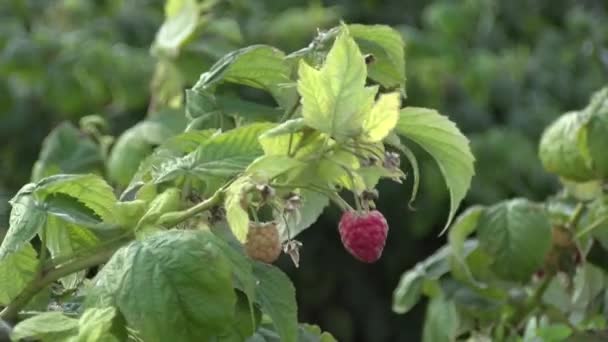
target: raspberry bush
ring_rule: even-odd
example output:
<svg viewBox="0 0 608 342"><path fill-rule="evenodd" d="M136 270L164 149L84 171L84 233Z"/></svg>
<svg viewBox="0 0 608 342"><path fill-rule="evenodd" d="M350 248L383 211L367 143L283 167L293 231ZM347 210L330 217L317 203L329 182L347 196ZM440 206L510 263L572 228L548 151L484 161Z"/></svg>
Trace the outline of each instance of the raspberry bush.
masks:
<svg viewBox="0 0 608 342"><path fill-rule="evenodd" d="M447 245L403 275L394 293L393 310L397 313L406 313L425 295L429 300L423 334L424 341L605 341L608 337L606 314L608 307L607 275L608 267L608 208L605 166L606 154L598 152L607 146L605 140L608 133L608 88L604 88L592 95L588 105L583 109L566 113L554 121L545 131L539 142L539 157L547 171L558 175L563 186L559 192L540 203L521 198L510 199L488 207L474 206L465 211L456 219L449 232Z"/></svg>
<svg viewBox="0 0 608 342"><path fill-rule="evenodd" d="M332 341L336 339L316 326L298 323L295 290L288 277L273 264L283 254L298 266L308 249L296 239L331 205L343 211L334 231L355 262L373 263L380 259L389 235L389 225L375 203L382 194L375 189L380 181L402 182L409 176L414 192L403 200L415 201L420 175L414 144L435 160L451 196L446 215L447 244L403 275L394 293L393 311L405 314L425 296L428 302L423 341L602 341L607 339L608 204L607 185L608 87L593 94L587 107L565 113L548 127L539 141L539 158L547 171L560 177L562 190L540 203L518 197L488 206L472 206L453 219L472 181L474 159L467 139L447 117L432 109L408 106L405 78L405 46L401 34L388 26L345 24L320 32L305 48L286 52L268 45L254 45L234 51L216 60L207 70L192 71L188 61L216 12L223 10L212 1L203 6L193 0L168 0L165 19L150 50L156 61L149 108L144 119L120 135L113 137L103 117L88 115L76 125L65 121L49 133L31 173L31 181L11 198L10 227L0 247L0 340L88 341ZM47 85L46 100L61 107L77 109ZM426 75L428 68L419 68L418 79L444 86ZM436 18L453 17L453 11L439 11ZM391 222L390 230L407 229L398 222ZM125 72L133 63L123 62L118 67ZM139 84L137 68L128 73ZM109 96L106 89L98 94L101 101ZM453 46L460 56L460 40ZM117 61L113 51L107 60Z"/></svg>
<svg viewBox="0 0 608 342"><path fill-rule="evenodd" d="M389 226L374 203L380 195L375 189L380 180L400 182L410 173L415 187L409 200L414 202L420 176L411 144L416 144L434 158L444 177L451 197L445 227L449 226L474 174L468 140L448 118L431 109L406 106L404 45L401 35L388 26L345 24L320 32L307 47L288 53L267 45L253 45L227 54L202 73L195 84L185 84L179 65L189 46L201 33L197 26L208 19L195 1L171 1L166 9L166 21L158 31L152 52L158 60L147 117L117 137L111 136L104 118L95 115L84 117L77 128L69 122L61 124L47 136L29 182L11 200L10 226L0 248L0 318L12 326L11 338L50 341L174 341L332 341L334 337L315 326L298 323L295 290L286 275L272 264L284 251L297 266L307 249L296 238L332 204L345 212L334 233L341 236L346 252L363 262L373 262L381 257ZM252 102L247 93L265 92L273 104ZM396 222L391 229L403 229Z"/></svg>

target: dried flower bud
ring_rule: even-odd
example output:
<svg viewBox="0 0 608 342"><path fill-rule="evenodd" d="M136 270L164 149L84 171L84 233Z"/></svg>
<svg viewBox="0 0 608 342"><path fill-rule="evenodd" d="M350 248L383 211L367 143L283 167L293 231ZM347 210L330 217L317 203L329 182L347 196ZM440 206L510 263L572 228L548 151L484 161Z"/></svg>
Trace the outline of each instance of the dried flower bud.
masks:
<svg viewBox="0 0 608 342"><path fill-rule="evenodd" d="M292 262L293 262L295 267L298 268L299 266L300 255L299 253L301 246L302 248L302 244L300 241L294 240L289 240L283 243L283 251L291 257Z"/></svg>
<svg viewBox="0 0 608 342"><path fill-rule="evenodd" d="M285 207L285 211L290 212L296 211L301 207L302 203L301 196L297 195L298 194L293 194L293 195L286 199Z"/></svg>
<svg viewBox="0 0 608 342"><path fill-rule="evenodd" d="M376 189L373 189L369 190L364 190L362 193L361 198L364 200L369 201L373 201L378 199L379 198L379 194L377 190Z"/></svg>
<svg viewBox="0 0 608 342"><path fill-rule="evenodd" d="M266 201L267 199L272 198L275 194L275 190L270 186L266 184L258 184L260 185L256 185L256 188L260 193L262 197L262 200Z"/></svg>
<svg viewBox="0 0 608 342"><path fill-rule="evenodd" d="M385 157L384 161L383 166L388 169L396 169L400 168L400 156L398 153L392 152L387 152L389 151L385 152Z"/></svg>
<svg viewBox="0 0 608 342"><path fill-rule="evenodd" d="M366 54L364 57L365 64L368 65L374 63L376 60L375 56L372 54Z"/></svg>

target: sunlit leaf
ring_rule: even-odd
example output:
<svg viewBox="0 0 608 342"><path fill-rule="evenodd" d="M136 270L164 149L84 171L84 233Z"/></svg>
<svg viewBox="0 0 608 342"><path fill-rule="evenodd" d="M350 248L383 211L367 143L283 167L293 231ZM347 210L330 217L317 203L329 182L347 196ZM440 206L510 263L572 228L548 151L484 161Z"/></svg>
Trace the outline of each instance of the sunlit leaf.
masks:
<svg viewBox="0 0 608 342"><path fill-rule="evenodd" d="M301 61L299 67L299 72L298 90L302 98L302 115L306 124L332 136L338 140L358 136L361 132L363 123L372 106L377 87L364 87L367 73L363 57L357 45L348 33L342 32L338 37L328 55L322 68L318 70Z"/></svg>
<svg viewBox="0 0 608 342"><path fill-rule="evenodd" d="M65 340L77 333L78 329L78 320L67 316L60 312L45 312L20 322L14 329L11 335L11 338L16 341L27 338L32 338L53 341Z"/></svg>
<svg viewBox="0 0 608 342"><path fill-rule="evenodd" d="M400 96L398 93L382 94L374 105L370 113L364 120L363 125L364 139L374 142L382 141L394 128L399 118Z"/></svg>
<svg viewBox="0 0 608 342"><path fill-rule="evenodd" d="M368 67L369 77L387 88L400 87L405 91L405 45L400 33L389 26L383 25L366 25L354 24L348 26L348 30L365 54L369 53L374 56L374 60Z"/></svg>
<svg viewBox="0 0 608 342"><path fill-rule="evenodd" d="M396 127L397 133L417 143L435 159L444 177L450 193L450 210L444 230L449 226L461 201L465 196L470 186L472 177L474 173L474 158L470 150L468 139L459 131L455 124L446 117L431 109L414 107L407 107L401 110L399 120Z"/></svg>

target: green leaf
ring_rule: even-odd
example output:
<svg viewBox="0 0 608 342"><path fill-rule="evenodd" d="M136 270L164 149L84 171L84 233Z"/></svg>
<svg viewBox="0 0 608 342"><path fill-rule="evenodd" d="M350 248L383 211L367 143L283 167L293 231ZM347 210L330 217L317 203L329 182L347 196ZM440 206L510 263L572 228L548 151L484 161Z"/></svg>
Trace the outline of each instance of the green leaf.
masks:
<svg viewBox="0 0 608 342"><path fill-rule="evenodd" d="M172 340L195 341L204 341L225 331L232 322L236 297L233 287L232 272L230 261L216 244L210 234L205 234L198 231L178 231L174 230L153 235L142 241L136 241L118 251L95 278L88 298L87 306L102 308L113 304L124 316L129 327L135 329L144 341L167 341Z"/></svg>
<svg viewBox="0 0 608 342"><path fill-rule="evenodd" d="M174 162L188 153L193 151L214 135L219 134L219 130L213 129L199 131L195 130L182 133L167 139L139 164L138 170L132 178L125 192L130 188L141 182L150 182L152 179L152 175L165 165L170 164L172 160Z"/></svg>
<svg viewBox="0 0 608 342"><path fill-rule="evenodd" d="M203 89L188 89L185 91L186 97L186 115L190 120L199 119L210 121L215 115L218 119L222 114L217 103L215 95L208 91ZM198 124L196 128L201 128ZM216 125L217 128L222 125Z"/></svg>
<svg viewBox="0 0 608 342"><path fill-rule="evenodd" d="M348 26L348 30L357 43L364 54L371 53L374 57L375 61L368 66L368 73L370 78L376 81L386 88L390 88L401 87L405 93L405 45L400 33L391 27L383 25L364 25L354 24Z"/></svg>
<svg viewBox="0 0 608 342"><path fill-rule="evenodd" d="M593 94L589 104L585 109L585 113L590 118L583 128L587 144L589 156L593 165L593 169L597 172L598 178L604 178L608 176L608 160L605 148L608 144L608 86Z"/></svg>
<svg viewBox="0 0 608 342"><path fill-rule="evenodd" d="M245 171L253 179L263 182L267 182L295 168L301 167L305 165L302 161L287 156L277 155L266 155L254 160Z"/></svg>
<svg viewBox="0 0 608 342"><path fill-rule="evenodd" d="M132 200L134 201L120 202L116 202L114 210L118 224L125 229L130 230L134 229L139 221L145 213L147 208L147 203L143 200Z"/></svg>
<svg viewBox="0 0 608 342"><path fill-rule="evenodd" d="M161 215L166 213L180 210L181 200L181 190L176 188L168 188L153 199L142 218L141 218L137 224L137 228L143 227L146 224L152 224L156 223Z"/></svg>
<svg viewBox="0 0 608 342"><path fill-rule="evenodd" d="M138 169L141 161L152 152L152 146L145 141L137 130L129 129L122 134L117 140L114 145L107 161L107 175L110 180L122 186L126 186Z"/></svg>
<svg viewBox="0 0 608 342"><path fill-rule="evenodd" d="M154 47L163 50L172 55L177 55L181 46L190 38L195 31L198 23L200 7L195 0L169 0L166 5L165 12L166 16L165 20L156 35Z"/></svg>
<svg viewBox="0 0 608 342"><path fill-rule="evenodd" d="M47 247L52 257L68 256L78 252L89 250L99 244L99 239L91 231L62 220L54 216L48 216L45 228ZM61 282L66 289L74 289L78 287L86 275L86 269L69 275L60 279Z"/></svg>
<svg viewBox="0 0 608 342"><path fill-rule="evenodd" d="M72 175L63 174L45 178L37 183L34 193L38 199L43 200L48 196L52 194L64 194L75 198L93 211L106 222L115 222L113 210L116 199L112 188L100 176L92 174Z"/></svg>
<svg viewBox="0 0 608 342"><path fill-rule="evenodd" d="M421 296L422 288L425 279L424 270L417 266L416 268L403 274L393 294L393 304L392 309L395 313L402 314L407 313L419 300Z"/></svg>
<svg viewBox="0 0 608 342"><path fill-rule="evenodd" d="M19 250L33 238L37 234L41 227L45 224L46 216L37 203L35 199L31 196L31 192L34 188L34 184L26 184L10 201L12 208L9 220L9 228L0 247L0 262L13 253Z"/></svg>
<svg viewBox="0 0 608 342"><path fill-rule="evenodd" d="M399 118L400 96L398 93L391 93L387 94L382 94L372 108L371 112L365 119L363 123L364 139L373 142L378 142L383 140L394 128Z"/></svg>
<svg viewBox="0 0 608 342"><path fill-rule="evenodd" d="M560 342L565 340L572 335L572 329L567 326L569 325L563 324L553 324L537 328L537 335L542 341L551 342Z"/></svg>
<svg viewBox="0 0 608 342"><path fill-rule="evenodd" d="M604 249L608 250L608 196L603 195L597 198L588 204L587 209L584 213L579 223L579 234L584 234L590 233L601 244Z"/></svg>
<svg viewBox="0 0 608 342"><path fill-rule="evenodd" d="M402 144L401 140L397 134L393 132L388 135L383 142L395 148L406 156L411 167L414 178L413 183L412 194L408 204L412 209L412 205L416 198L419 186L420 180L420 174L419 167L417 159L412 151L406 145Z"/></svg>
<svg viewBox="0 0 608 342"><path fill-rule="evenodd" d="M214 129L209 129L205 130L195 130L181 133L166 140L158 149L163 150L167 150L172 151L183 154L192 152L198 147L219 132L218 130Z"/></svg>
<svg viewBox="0 0 608 342"><path fill-rule="evenodd" d="M465 242L468 236L476 230L479 219L485 207L477 205L469 208L458 217L450 229L448 236L449 245L452 251L452 255L454 259L464 271L467 276L472 282L476 283L466 262L465 247Z"/></svg>
<svg viewBox="0 0 608 342"><path fill-rule="evenodd" d="M453 253L451 246L448 245L443 247L408 271L403 274L397 287L393 293L393 311L400 314L408 312L419 300L422 292L429 283L436 284L438 280L450 271L450 265L449 261ZM477 241L466 241L463 246L462 251L464 256L469 255L477 245Z"/></svg>
<svg viewBox="0 0 608 342"><path fill-rule="evenodd" d="M454 303L442 295L431 299L427 309L423 331L423 342L446 342L455 341L457 335L460 320Z"/></svg>
<svg viewBox="0 0 608 342"><path fill-rule="evenodd" d="M331 334L327 332L323 332L320 327L316 325L312 325L303 323L304 324L299 324L298 329L298 341L301 342L338 342Z"/></svg>
<svg viewBox="0 0 608 342"><path fill-rule="evenodd" d="M256 293L256 301L261 307L263 312L269 315L282 341L295 341L297 336L297 306L295 296L295 290L289 278L279 269L271 265L255 262L254 267L254 274L258 280L258 287Z"/></svg>
<svg viewBox="0 0 608 342"><path fill-rule="evenodd" d="M264 140L264 139L295 133L302 131L303 129L307 127L304 121L304 119L300 118L291 119L281 123L263 133L260 137L260 141Z"/></svg>
<svg viewBox="0 0 608 342"><path fill-rule="evenodd" d="M283 112L281 109L268 106L245 100L232 95L213 95L209 89L204 90L200 88L196 90L186 90L186 111L188 118L193 119L189 126L199 129L220 127L224 129L231 126L234 119L238 120L239 123L250 123L256 121L276 121Z"/></svg>
<svg viewBox="0 0 608 342"><path fill-rule="evenodd" d="M19 249L8 254L0 260L0 305L6 305L12 301L35 276L38 266L38 261L36 252L30 243L24 243Z"/></svg>
<svg viewBox="0 0 608 342"><path fill-rule="evenodd" d="M111 151L107 161L107 172L109 179L121 186L126 187L139 169L142 162L148 156L152 153L154 146L162 144L170 138L178 134L182 133L186 125L186 119L181 110L172 109L170 110L164 110L132 127L126 131L118 138Z"/></svg>
<svg viewBox="0 0 608 342"><path fill-rule="evenodd" d="M159 183L169 181L183 175L192 175L203 181L210 180L217 177L231 177L243 171L249 164L263 153L262 149L257 140L260 134L272 126L267 123L258 123L244 126L210 138L189 155L171 160L161 166L153 175L154 182Z"/></svg>
<svg viewBox="0 0 608 342"><path fill-rule="evenodd" d="M318 161L318 165L309 165L317 172L310 174L306 172L307 177L314 177L311 182L326 188L327 184L340 186L358 193L362 192L366 186L365 181L356 171L360 166L358 158L348 151L340 150L336 150L329 153L324 154L322 159Z"/></svg>
<svg viewBox="0 0 608 342"><path fill-rule="evenodd" d="M75 198L61 193L54 193L45 197L44 202L44 207L47 214L58 218L67 222L96 230L110 230L113 226L103 222L99 216L91 209Z"/></svg>
<svg viewBox="0 0 608 342"><path fill-rule="evenodd" d="M253 303L255 299L256 281L253 275L253 268L248 257L245 254L240 243L236 243L233 247L229 241L225 241L220 237L215 235L209 231L203 231L202 234L209 234L215 245L222 250L223 254L228 257L229 261L230 261L236 288L242 291L246 295L251 311L253 308Z"/></svg>
<svg viewBox="0 0 608 342"><path fill-rule="evenodd" d="M317 221L317 220L324 210L329 204L329 198L324 194L308 190L301 190L299 194L301 198L301 205L297 215L288 215L287 222L282 222L279 226L279 230L282 242L289 238L294 238Z"/></svg>
<svg viewBox="0 0 608 342"><path fill-rule="evenodd" d="M541 267L551 246L551 225L547 215L541 206L532 203L524 199L515 199L497 204L484 210L478 222L477 229L480 248L493 257L492 268L496 274L507 280L520 281L527 281L532 274Z"/></svg>
<svg viewBox="0 0 608 342"><path fill-rule="evenodd" d="M446 278L441 281L441 289L445 296L451 300L456 306L459 313L478 320L483 327L484 324L492 324L499 320L504 308L507 303L507 293L501 294L502 289L497 289L479 290L467 284L463 283L451 278Z"/></svg>
<svg viewBox="0 0 608 342"><path fill-rule="evenodd" d="M264 45L254 45L234 51L226 55L216 62L207 72L203 73L198 81L192 89L198 91L209 89L221 82L229 82L269 91L279 103L285 108L289 91L285 88L285 84L291 82L290 77L290 69L289 65L285 60L285 56L283 52L273 47Z"/></svg>
<svg viewBox="0 0 608 342"><path fill-rule="evenodd" d="M589 164L585 155L588 154L586 143L585 132L581 129L588 121L588 116L580 112L569 112L556 119L551 125L546 128L541 137L539 148L539 155L544 168L548 171L570 180L579 181L586 181L594 178L594 173Z"/></svg>
<svg viewBox="0 0 608 342"><path fill-rule="evenodd" d="M381 178L387 178L399 183L406 178L405 174L399 169L388 169L383 166L377 165L372 165L359 168L356 172L364 181L366 189L373 189L378 183Z"/></svg>
<svg viewBox="0 0 608 342"><path fill-rule="evenodd" d="M249 188L253 186L248 178L239 178L229 186L226 192L225 199L226 218L231 230L236 238L243 243L245 242L249 228L249 217L247 212L242 203L244 197Z"/></svg>
<svg viewBox="0 0 608 342"><path fill-rule="evenodd" d="M45 139L42 145L39 157L34 166L32 172L32 181L37 181L43 178L54 174L65 173L74 173L91 172L96 170L100 170L103 164L100 150L96 144L88 137L81 132L69 122L64 122L55 128Z"/></svg>
<svg viewBox="0 0 608 342"><path fill-rule="evenodd" d="M304 160L304 157L310 156L318 153L322 149L327 147L328 140L327 136L307 126L302 118L289 120L270 129L260 136L259 141L266 155L290 155L297 159Z"/></svg>
<svg viewBox="0 0 608 342"><path fill-rule="evenodd" d="M578 268L574 277L574 290L572 294L572 301L576 307L585 310L596 303L598 296L602 294L606 286L605 274L603 270L594 266L590 263L585 263L583 266Z"/></svg>
<svg viewBox="0 0 608 342"><path fill-rule="evenodd" d="M217 338L217 342L239 342L247 340L247 338L253 335L257 329L261 320L261 314L260 310L249 305L241 293L237 291L238 297L238 301L235 310L235 318L232 323L231 329ZM255 312L251 312L252 308Z"/></svg>
<svg viewBox="0 0 608 342"><path fill-rule="evenodd" d="M79 320L78 342L118 342L120 341L112 332L114 321L117 314L116 308L112 307L108 307L104 308L90 308L84 311Z"/></svg>
<svg viewBox="0 0 608 342"><path fill-rule="evenodd" d="M459 205L469 188L474 171L474 158L470 150L468 139L460 132L454 123L434 110L415 107L407 107L401 110L399 120L396 127L396 132L417 143L433 157L438 164L450 192L450 212L444 230L449 226Z"/></svg>
<svg viewBox="0 0 608 342"><path fill-rule="evenodd" d="M299 67L298 90L301 96L302 110L302 115L307 125L328 134L338 140L342 140L349 137L355 137L361 134L363 122L371 109L378 87L364 87L367 73L363 57L358 47L352 38L345 32L341 32L328 54L324 66L318 71L301 60Z"/></svg>
<svg viewBox="0 0 608 342"><path fill-rule="evenodd" d="M11 335L12 341L17 341L28 338L38 339L42 339L46 341L64 341L71 336L75 335L78 330L78 320L64 315L59 312L44 312L44 313L37 315L20 322L15 327Z"/></svg>
<svg viewBox="0 0 608 342"><path fill-rule="evenodd" d="M272 107L245 100L235 96L225 95L216 95L218 105L224 114L230 117L234 117L241 126L243 123L264 122L273 122L278 121L283 112L280 108ZM282 88L279 89L283 92Z"/></svg>

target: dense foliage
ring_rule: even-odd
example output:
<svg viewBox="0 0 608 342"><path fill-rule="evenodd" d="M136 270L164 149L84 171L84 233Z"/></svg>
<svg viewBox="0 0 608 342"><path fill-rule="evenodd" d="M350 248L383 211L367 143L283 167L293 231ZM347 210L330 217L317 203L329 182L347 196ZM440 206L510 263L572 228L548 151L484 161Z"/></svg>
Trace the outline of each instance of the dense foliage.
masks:
<svg viewBox="0 0 608 342"><path fill-rule="evenodd" d="M448 118L425 107L401 107L405 91L405 46L400 34L388 26L343 24L319 33L309 45L289 54L269 45L254 45L229 52L202 73L193 86L181 92L187 81L175 60L197 35L197 26L206 22L203 13L215 7L186 0L166 2L164 22L157 33L151 50L158 56L147 117L115 138L107 134L107 122L97 114L82 117L77 127L66 121L48 135L32 171L32 179L10 200L11 210L8 230L0 246L0 318L16 324L10 339L36 338L44 341L125 340L238 341L242 340L331 341L334 337L316 328L298 324L295 290L288 277L272 264L282 246L297 268L302 244L293 238L313 224L330 202L345 212L339 228L346 249L362 262L372 263L380 257L387 237L388 223L375 207L378 181L385 178L399 183L406 177L401 168L400 153L408 160L415 184L410 203L415 200L420 175L416 157L402 139L410 139L434 158L443 174L450 198L447 228L470 185L474 161L468 141ZM266 102L257 102L246 97L248 92L265 93ZM28 308L41 311L24 320ZM86 276L91 268L98 268L93 278ZM376 238L369 240L371 228ZM31 243L38 240L38 251Z"/></svg>
<svg viewBox="0 0 608 342"><path fill-rule="evenodd" d="M541 203L535 203L523 198L510 199L488 206L474 206L463 212L449 232L447 245L403 275L395 294L393 310L400 313L408 312L423 293L431 298L427 312L423 336L424 341L446 341L464 337L474 341L580 341L602 341L608 337L606 315L608 308L606 278L608 249L605 240L608 227L605 187L606 163L605 147L608 130L608 87L594 93L586 108L564 114L549 126L543 134L539 149L540 159L547 170L560 176L565 188Z"/></svg>
<svg viewBox="0 0 608 342"><path fill-rule="evenodd" d="M466 203L490 204L517 195L540 201L557 189L557 181L543 171L535 149L542 129L561 113L584 107L590 94L606 82L606 7L603 1L495 1L491 0L441 1L328 1L325 8L315 1L219 1L202 10L195 34L175 54L149 49L163 20L163 1L34 1L14 0L0 3L0 121L0 154L3 160L0 181L0 226L8 227L8 200L29 178L43 138L65 118L78 128L80 116L102 114L108 127L97 126L101 136L117 136L147 115L150 93L164 93L153 102L168 103L181 87L192 86L202 71L210 67L217 59L236 48L256 43L269 43L289 52L303 45L313 37L317 27L327 28L336 24L339 16L350 22L387 23L401 31L407 46L407 104L437 108L454 120L470 139L476 160L476 174ZM300 268L296 273L287 258L279 260L298 288L299 313L303 320L317 322L343 340L417 340L425 305L417 305L409 315L395 316L390 311L390 297L401 272L429 254L442 240L435 235L444 226L449 201L437 168L412 146L421 159L421 190L412 213L403 194L411 190L411 176L400 186L379 184L382 196L377 202L393 228L380 265L371 269L355 263L343 252L335 228L340 212L330 207L314 226L323 228L306 230L300 237L306 246ZM65 172L78 172L91 165L101 167L100 157L90 153L91 142L83 142L75 169L69 163L58 166ZM269 98L257 92L247 91L238 94L260 103L272 104ZM64 128L59 136L72 141L76 128ZM162 138L150 136L142 151L155 147ZM147 91L153 78L163 89ZM58 158L47 152L40 160ZM181 75L174 79L163 79L167 75Z"/></svg>

